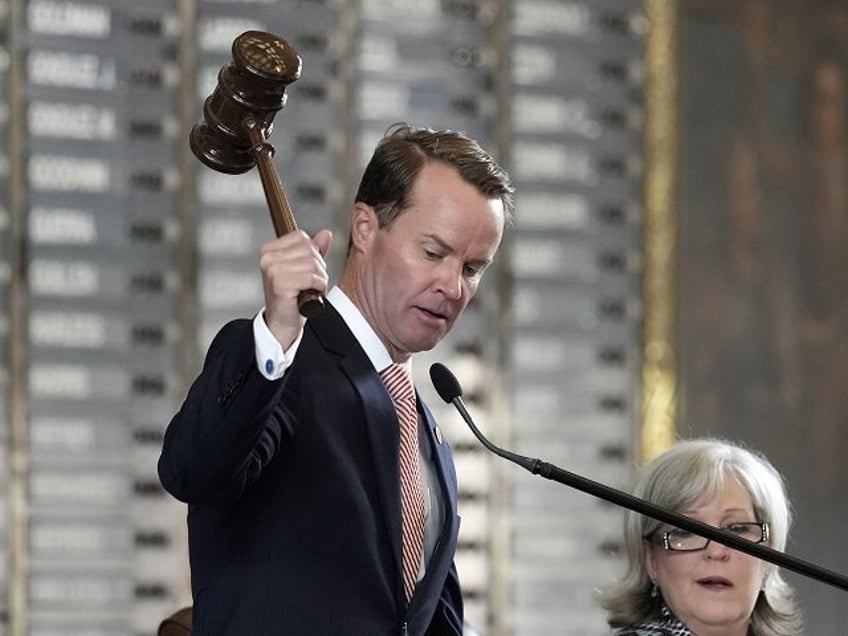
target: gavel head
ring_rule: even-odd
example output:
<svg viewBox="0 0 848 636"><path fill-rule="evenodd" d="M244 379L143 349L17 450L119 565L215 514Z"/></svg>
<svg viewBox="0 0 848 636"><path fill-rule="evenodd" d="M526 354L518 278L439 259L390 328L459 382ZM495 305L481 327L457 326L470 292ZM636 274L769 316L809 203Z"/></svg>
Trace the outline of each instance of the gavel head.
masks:
<svg viewBox="0 0 848 636"><path fill-rule="evenodd" d="M260 31L248 31L235 38L232 47L233 61L219 70L217 86L204 103L204 119L193 127L189 136L190 146L195 156L212 169L229 174L241 174L256 165L256 155L249 131L253 127L258 127L264 140L271 134L274 116L287 103L286 87L300 77L302 61L296 50L280 37Z"/></svg>

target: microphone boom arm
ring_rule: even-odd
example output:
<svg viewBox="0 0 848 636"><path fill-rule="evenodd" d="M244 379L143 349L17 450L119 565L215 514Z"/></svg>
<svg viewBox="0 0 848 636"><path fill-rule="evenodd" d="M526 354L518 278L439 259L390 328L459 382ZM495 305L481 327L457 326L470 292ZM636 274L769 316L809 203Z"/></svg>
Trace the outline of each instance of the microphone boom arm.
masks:
<svg viewBox="0 0 848 636"><path fill-rule="evenodd" d="M430 373L435 388L444 401L453 404L478 440L490 451L521 466L532 473L577 489L601 499L676 527L685 530L787 569L848 591L848 577L797 558L762 544L758 544L692 518L669 510L637 497L565 470L536 458L531 458L502 449L491 442L477 429L461 398L461 388L452 373L443 365L436 363L431 366Z"/></svg>

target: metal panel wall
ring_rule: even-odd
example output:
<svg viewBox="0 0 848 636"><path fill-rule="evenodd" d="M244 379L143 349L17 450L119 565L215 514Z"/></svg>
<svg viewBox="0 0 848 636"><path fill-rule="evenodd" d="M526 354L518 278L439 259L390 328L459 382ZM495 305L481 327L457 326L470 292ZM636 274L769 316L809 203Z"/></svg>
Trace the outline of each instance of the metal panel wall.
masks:
<svg viewBox="0 0 848 636"><path fill-rule="evenodd" d="M11 402L10 364L11 360L10 336L12 315L11 306L12 301L10 288L12 268L10 173L12 144L10 140L10 104L6 98L0 101L0 355L3 362L0 366L0 551L0 616L8 617L8 580L15 567L12 548L16 537L10 527L18 508L12 501L16 496L11 487L10 470L12 430L10 426ZM5 54L0 61L0 96L9 96L10 76L9 55ZM0 50L8 51L11 33L8 11L0 11ZM0 632L4 631L0 621Z"/></svg>
<svg viewBox="0 0 848 636"><path fill-rule="evenodd" d="M639 366L638 325L641 69L642 34L645 28L640 3L615 1L565 2L526 0L513 4L509 22L510 78L510 147L512 172L518 191L519 221L511 252L513 282L510 375L510 443L521 452L614 487L627 488L638 407L633 389ZM511 475L508 530L510 538L506 633L540 636L551 634L606 634L603 617L593 598L594 588L616 575L621 512L586 494L556 483Z"/></svg>
<svg viewBox="0 0 848 636"><path fill-rule="evenodd" d="M519 191L516 227L508 230L502 253L465 316L445 343L416 359L416 380L456 451L463 521L457 558L471 629L494 636L605 633L603 622L591 599L592 587L612 572L619 513L579 493L537 479L483 450L454 410L434 395L427 372L431 362L442 361L456 373L476 422L496 441L608 483L624 485L633 441L636 387L641 16L638 2L526 0L0 0L0 123L0 381L0 541L9 565L0 569L0 634L149 635L162 617L189 601L184 509L161 491L155 473L162 432L198 369L211 336L229 319L252 316L263 304L256 250L274 235L257 172L226 176L203 166L188 150L187 137L239 33L252 28L277 33L294 45L303 57L303 74L289 89L288 105L274 118L275 163L299 225L309 232L329 226L337 235L328 264L337 273L345 247L347 214L359 175L377 140L394 121L464 130L509 167Z"/></svg>
<svg viewBox="0 0 848 636"><path fill-rule="evenodd" d="M176 3L169 0L150 2L73 3L33 0L22 6L22 38L17 51L24 71L22 96L25 116L24 178L26 245L22 276L26 276L25 320L22 331L26 344L27 557L25 615L12 615L12 629L38 635L85 633L134 634L144 629L150 613L160 614L169 606L181 568L160 546L169 543L173 512L155 480L155 463L161 422L173 408L171 396L179 386L177 324L181 282L173 232L179 213L178 121L181 83L177 55L180 31Z"/></svg>

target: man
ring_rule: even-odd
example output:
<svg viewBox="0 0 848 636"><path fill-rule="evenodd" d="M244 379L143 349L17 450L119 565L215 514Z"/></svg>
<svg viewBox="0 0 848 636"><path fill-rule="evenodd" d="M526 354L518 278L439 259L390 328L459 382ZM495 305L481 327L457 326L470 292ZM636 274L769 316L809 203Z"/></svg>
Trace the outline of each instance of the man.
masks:
<svg viewBox="0 0 848 636"><path fill-rule="evenodd" d="M478 288L484 270L491 263L512 210L512 188L505 172L473 141L456 132L402 127L391 130L378 146L365 171L350 216L348 251L338 286L328 292L324 309L307 321L299 312L297 298L304 289L327 293L328 277L323 257L330 247L331 233L323 229L311 238L299 230L264 245L259 256L266 306L254 319L229 322L212 342L202 371L166 432L158 470L165 489L189 505L188 523L195 634L278 634L312 636L461 635L462 598L454 560L459 525L456 478L450 451L420 399L408 409L413 433L403 436L404 409L393 405L393 384L379 373L398 365L409 372L412 353L431 349L448 333Z"/></svg>

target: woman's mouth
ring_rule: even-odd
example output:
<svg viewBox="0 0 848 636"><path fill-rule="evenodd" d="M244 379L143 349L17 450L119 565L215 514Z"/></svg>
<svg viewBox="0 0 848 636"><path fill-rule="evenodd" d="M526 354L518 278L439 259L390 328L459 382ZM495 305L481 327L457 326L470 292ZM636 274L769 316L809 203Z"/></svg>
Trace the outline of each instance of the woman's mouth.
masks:
<svg viewBox="0 0 848 636"><path fill-rule="evenodd" d="M705 577L697 580L697 584L708 589L717 590L728 589L733 587L732 582L725 578L721 577Z"/></svg>

